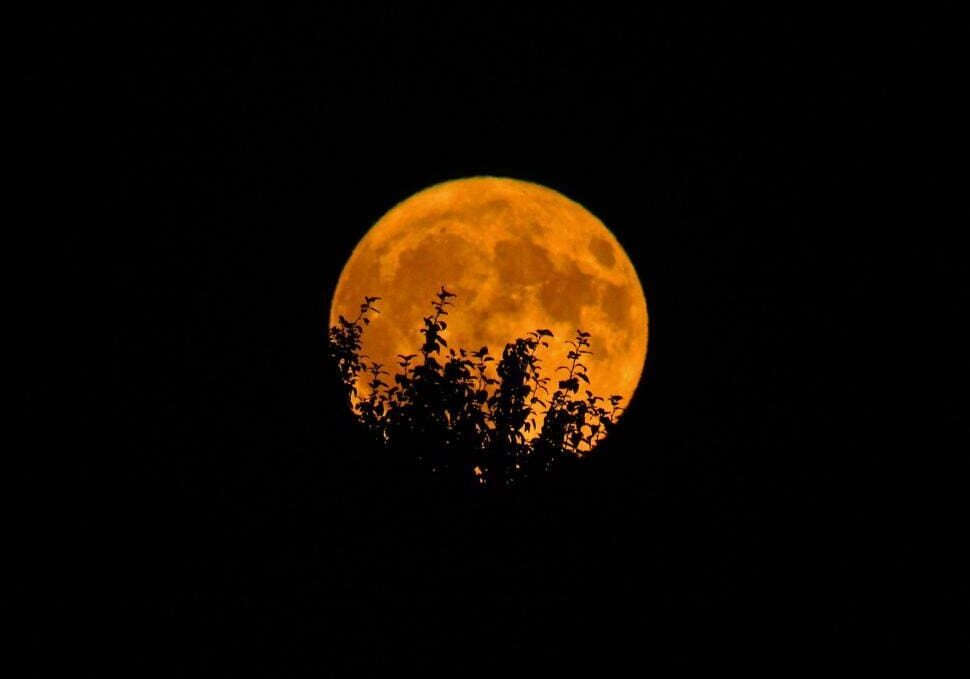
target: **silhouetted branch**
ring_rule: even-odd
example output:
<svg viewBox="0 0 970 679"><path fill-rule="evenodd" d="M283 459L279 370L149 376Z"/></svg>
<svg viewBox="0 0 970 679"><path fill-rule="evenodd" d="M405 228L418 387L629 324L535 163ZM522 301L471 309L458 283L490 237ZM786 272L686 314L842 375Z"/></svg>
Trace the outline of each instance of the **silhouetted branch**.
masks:
<svg viewBox="0 0 970 679"><path fill-rule="evenodd" d="M497 363L485 345L475 352L449 347L445 338L447 309L456 295L442 287L431 303L434 313L423 319L423 343L416 354L399 354L398 371L393 375L361 353L362 335L379 297L366 297L354 321L343 318L329 332L330 354L352 411L361 424L387 447L411 452L434 472L455 472L476 484L504 488L566 460L581 457L607 435L621 413L620 396L610 396L607 410L604 399L585 389L585 398L578 396L581 382L588 386L591 381L583 357L592 353L589 333L578 330L574 339L567 341L566 363L555 370L566 374L554 392L549 393L549 377L543 376L538 350L548 348L553 332L541 328L507 343ZM364 378L370 393L362 399L357 387Z"/></svg>

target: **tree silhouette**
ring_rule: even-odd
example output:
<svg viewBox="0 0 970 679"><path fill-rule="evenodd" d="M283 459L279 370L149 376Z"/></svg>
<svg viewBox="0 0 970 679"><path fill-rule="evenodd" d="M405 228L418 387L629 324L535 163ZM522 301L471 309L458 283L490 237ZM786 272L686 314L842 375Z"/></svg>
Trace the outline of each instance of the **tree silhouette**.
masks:
<svg viewBox="0 0 970 679"><path fill-rule="evenodd" d="M391 377L385 367L361 353L361 338L380 297L365 297L353 322L341 316L329 332L329 351L349 407L359 423L387 448L413 453L417 461L437 473L452 474L481 486L508 487L562 463L582 457L610 432L622 410L622 397L614 394L606 400L581 387L592 383L583 359L592 352L590 334L577 329L576 336L567 342L566 364L556 367L557 388L550 393L548 376L543 376L539 350L549 348L553 332L539 328L507 343L498 362L485 345L476 351L449 347L446 338L448 309L456 295L442 287L431 304L434 312L423 319L423 343L415 354L399 354L398 371ZM359 388L363 379L368 388L364 394Z"/></svg>

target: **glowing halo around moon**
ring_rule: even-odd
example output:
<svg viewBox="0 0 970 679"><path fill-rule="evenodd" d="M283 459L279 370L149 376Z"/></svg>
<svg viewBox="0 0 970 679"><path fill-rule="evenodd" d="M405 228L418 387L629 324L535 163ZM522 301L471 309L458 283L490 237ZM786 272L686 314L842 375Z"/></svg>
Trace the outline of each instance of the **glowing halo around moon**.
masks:
<svg viewBox="0 0 970 679"><path fill-rule="evenodd" d="M362 352L394 373L401 354L418 353L423 317L432 314L430 302L442 286L457 294L445 335L450 346L474 351L484 345L499 359L505 344L538 328L550 328L555 338L539 352L547 376L565 362L566 342L579 329L591 333L593 355L587 358L592 391L599 396L620 395L629 403L641 378L648 344L648 310L640 280L625 250L605 225L581 205L545 186L509 178L474 177L443 182L418 192L389 210L361 239L341 273L331 305L330 325L336 325L341 314L353 318L364 296L381 296L380 315L374 315L362 338Z"/></svg>

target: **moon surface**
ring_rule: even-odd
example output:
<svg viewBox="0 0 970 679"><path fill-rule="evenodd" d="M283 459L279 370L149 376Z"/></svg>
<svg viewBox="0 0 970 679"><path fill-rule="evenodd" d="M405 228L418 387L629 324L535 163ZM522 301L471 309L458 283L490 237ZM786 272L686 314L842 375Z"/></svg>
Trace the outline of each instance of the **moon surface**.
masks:
<svg viewBox="0 0 970 679"><path fill-rule="evenodd" d="M362 338L362 352L393 374L397 370L398 354L420 353L422 318L433 313L430 303L442 286L457 294L444 336L450 347L475 351L485 344L498 360L506 343L538 328L549 328L554 334L549 347L538 350L544 372L555 386L554 368L565 363L568 344L578 329L591 333L593 355L586 360L593 393L606 397L615 393L630 401L640 380L648 344L648 311L640 280L626 252L606 226L585 208L556 191L534 183L507 178L475 177L443 182L416 193L391 209L362 237L342 271L330 309L330 325L336 325L339 315L354 319L364 296L380 296L380 315L374 315Z"/></svg>

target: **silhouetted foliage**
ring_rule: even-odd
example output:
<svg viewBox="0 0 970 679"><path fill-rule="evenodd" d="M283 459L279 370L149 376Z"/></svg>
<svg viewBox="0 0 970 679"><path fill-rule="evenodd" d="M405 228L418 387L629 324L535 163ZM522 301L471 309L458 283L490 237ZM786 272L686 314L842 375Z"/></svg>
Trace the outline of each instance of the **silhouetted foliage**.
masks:
<svg viewBox="0 0 970 679"><path fill-rule="evenodd" d="M591 381L583 358L591 353L590 334L577 329L576 337L567 341L566 364L556 367L557 388L550 392L550 377L543 375L538 350L549 348L553 333L547 329L538 329L507 343L498 362L484 345L475 352L448 346L446 337L448 309L456 296L442 287L432 302L433 313L423 319L423 343L416 353L398 355L398 371L393 375L361 352L361 338L380 297L365 297L353 322L340 315L338 324L329 330L329 349L349 406L359 422L384 445L395 450L411 451L419 461L439 473L454 473L482 486L507 487L568 460L579 459L607 435L623 409L621 396L613 395L607 401L584 388ZM358 389L364 379L368 390Z"/></svg>

